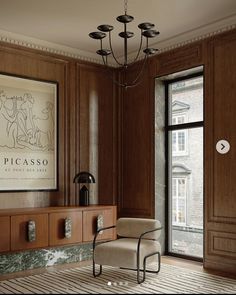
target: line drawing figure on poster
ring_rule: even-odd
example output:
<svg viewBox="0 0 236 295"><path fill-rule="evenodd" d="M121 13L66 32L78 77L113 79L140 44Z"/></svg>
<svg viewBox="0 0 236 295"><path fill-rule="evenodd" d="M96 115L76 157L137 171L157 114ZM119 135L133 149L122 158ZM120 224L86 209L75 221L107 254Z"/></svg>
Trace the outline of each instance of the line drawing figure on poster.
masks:
<svg viewBox="0 0 236 295"><path fill-rule="evenodd" d="M35 100L31 93L27 92L22 96L17 96L7 97L5 90L0 90L0 133L1 137L0 146L5 147L19 149L29 149L35 151L54 151L54 111L54 104L49 101L45 101L45 107L40 110L37 110L38 115L33 112Z"/></svg>

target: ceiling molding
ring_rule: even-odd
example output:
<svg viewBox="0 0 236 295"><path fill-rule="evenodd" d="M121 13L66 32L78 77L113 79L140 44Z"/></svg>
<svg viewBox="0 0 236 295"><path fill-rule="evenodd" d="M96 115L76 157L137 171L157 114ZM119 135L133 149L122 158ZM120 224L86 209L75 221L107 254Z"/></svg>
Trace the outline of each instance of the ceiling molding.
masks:
<svg viewBox="0 0 236 295"><path fill-rule="evenodd" d="M103 64L102 60L101 60L97 54L86 51L79 50L79 49L61 45L46 41L10 32L2 30L0 30L0 41L29 48L60 55L99 64ZM233 17L228 18L223 21L208 25L209 26L200 27L196 30L189 31L152 45L153 46L158 48L160 53L198 41L219 34L236 28L236 15L231 16ZM135 54L135 53L129 55L129 62ZM115 68L116 64L109 64Z"/></svg>
<svg viewBox="0 0 236 295"><path fill-rule="evenodd" d="M224 32L235 29L236 27L236 14L234 14L230 16L219 21L211 23L205 26L200 26L196 29L187 31L172 37L168 39L157 42L151 45L153 46L151 47L158 48L158 53L166 52L167 51L192 43L196 42ZM133 53L129 55L129 61L130 61L135 57L135 53Z"/></svg>
<svg viewBox="0 0 236 295"><path fill-rule="evenodd" d="M95 53L86 52L78 49L46 41L30 37L23 35L10 32L2 30L0 30L0 41L29 48L60 55L86 61L102 64L102 62L99 58Z"/></svg>

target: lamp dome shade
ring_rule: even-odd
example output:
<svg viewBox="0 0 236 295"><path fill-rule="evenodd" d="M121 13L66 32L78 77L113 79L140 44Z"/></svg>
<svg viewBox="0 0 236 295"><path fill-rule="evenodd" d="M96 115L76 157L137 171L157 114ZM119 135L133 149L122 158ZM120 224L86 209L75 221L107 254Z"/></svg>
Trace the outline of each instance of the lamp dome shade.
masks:
<svg viewBox="0 0 236 295"><path fill-rule="evenodd" d="M76 183L95 183L95 179L93 175L91 173L84 171L82 171L75 175L73 182Z"/></svg>

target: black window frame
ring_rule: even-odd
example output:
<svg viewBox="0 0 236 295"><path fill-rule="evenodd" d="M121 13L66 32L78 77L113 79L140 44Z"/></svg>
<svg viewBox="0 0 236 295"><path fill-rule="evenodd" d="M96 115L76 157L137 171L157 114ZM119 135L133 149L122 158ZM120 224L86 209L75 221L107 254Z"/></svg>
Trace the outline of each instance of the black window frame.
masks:
<svg viewBox="0 0 236 295"><path fill-rule="evenodd" d="M204 168L204 131L205 133L204 126L204 120L205 116L204 109L204 72L202 69L201 71L191 74L164 81L165 93L165 152L165 164L166 162L165 169L165 182L166 186L165 195L165 206L166 210L165 211L166 219L165 217L166 224L165 241L165 250L166 248L165 254L169 256L173 256L175 257L187 259L195 261L203 262L204 256L203 252L203 258L171 252L169 250L169 191L169 132L172 131L184 129L190 129L202 127L203 129L203 166ZM201 121L190 122L181 124L177 124L173 125L169 124L169 85L178 82L192 79L198 77L203 77L203 120ZM204 211L204 171L203 167L203 209ZM204 220L203 221L203 244L204 242ZM204 219L204 213L202 218ZM204 250L204 244L203 247Z"/></svg>

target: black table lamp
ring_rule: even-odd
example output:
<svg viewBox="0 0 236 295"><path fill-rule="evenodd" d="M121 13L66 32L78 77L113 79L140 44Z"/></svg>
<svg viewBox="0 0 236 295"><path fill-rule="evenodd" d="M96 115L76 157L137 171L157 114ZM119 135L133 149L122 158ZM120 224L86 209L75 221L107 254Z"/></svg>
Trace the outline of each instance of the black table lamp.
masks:
<svg viewBox="0 0 236 295"><path fill-rule="evenodd" d="M73 182L76 183L95 183L95 179L94 177L91 173L83 171L84 172L79 172L79 173L75 175ZM84 184L80 190L79 195L79 205L82 206L88 206L89 204L89 191L88 189Z"/></svg>

